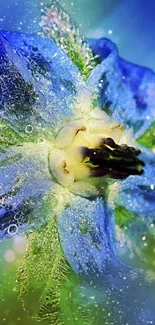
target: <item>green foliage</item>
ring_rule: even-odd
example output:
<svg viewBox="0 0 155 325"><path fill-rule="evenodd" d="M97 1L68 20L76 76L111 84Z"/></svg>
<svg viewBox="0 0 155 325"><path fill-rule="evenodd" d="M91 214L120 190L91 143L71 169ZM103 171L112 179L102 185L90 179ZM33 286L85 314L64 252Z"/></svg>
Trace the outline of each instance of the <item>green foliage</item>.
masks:
<svg viewBox="0 0 155 325"><path fill-rule="evenodd" d="M17 132L4 120L0 118L0 151L1 151L5 148L7 148L11 146L18 146L29 142L36 143L40 142L41 143L44 139L51 140L52 136L53 138L53 133L48 130L39 128L40 127L35 128L31 134L26 134L26 133L23 127L23 132L21 135Z"/></svg>
<svg viewBox="0 0 155 325"><path fill-rule="evenodd" d="M24 308L29 312L31 316L35 317L40 320L45 319L50 319L50 324L61 324L59 319L60 315L60 309L59 305L60 299L60 285L61 281L65 279L66 274L70 269L64 257L61 249L58 235L57 230L55 218L53 216L47 224L43 226L32 234L29 239L29 244L27 252L23 260L23 264L19 271L19 275L18 280L20 287L20 297L22 301ZM29 305L29 303L32 299L34 296L33 302L33 306Z"/></svg>
<svg viewBox="0 0 155 325"><path fill-rule="evenodd" d="M0 149L5 147L5 148L11 145L15 145L21 143L23 140L14 130L10 128L6 122L4 120L0 119Z"/></svg>
<svg viewBox="0 0 155 325"><path fill-rule="evenodd" d="M155 122L153 122L150 127L137 141L144 146L150 149L153 149L155 146Z"/></svg>
<svg viewBox="0 0 155 325"><path fill-rule="evenodd" d="M57 44L59 46L65 51L73 62L79 69L84 79L87 79L91 72L93 68L97 63L97 57L94 56L86 40L82 37L80 32L78 28L69 15L66 13L57 0L51 2L51 6L44 6L43 4L42 11L42 18L41 23L42 29L41 36L46 37L52 38Z"/></svg>
<svg viewBox="0 0 155 325"><path fill-rule="evenodd" d="M127 210L122 206L116 206L115 211L116 224L120 227L123 227L127 225L132 221L134 221L135 217L135 216L136 215L131 212Z"/></svg>
<svg viewBox="0 0 155 325"><path fill-rule="evenodd" d="M155 275L155 264L154 260L155 250L155 232L153 233L152 233L148 231L146 234L146 239L144 243L143 241L143 246L141 250L141 258L144 262L148 269L154 272Z"/></svg>
<svg viewBox="0 0 155 325"><path fill-rule="evenodd" d="M29 237L29 245L21 266L18 273L18 284L20 291L19 297L22 303L23 307L31 317L39 321L47 321L47 325L72 325L76 324L78 319L78 325L92 325L91 320L92 317L90 309L83 307L83 302L80 301L80 297L78 294L78 289L80 282L79 275L75 274L67 262L63 254L60 244L55 217L53 217L43 226Z"/></svg>

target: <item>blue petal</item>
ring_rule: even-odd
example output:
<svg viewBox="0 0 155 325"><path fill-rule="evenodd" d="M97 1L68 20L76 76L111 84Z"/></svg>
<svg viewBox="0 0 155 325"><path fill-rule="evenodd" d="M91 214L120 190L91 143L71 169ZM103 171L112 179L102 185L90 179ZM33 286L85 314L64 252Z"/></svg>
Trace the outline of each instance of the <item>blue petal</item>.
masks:
<svg viewBox="0 0 155 325"><path fill-rule="evenodd" d="M137 137L144 133L144 132L150 125L154 119L155 115L155 98L154 94L155 90L155 73L149 69L128 62L120 58L118 51L114 43L104 37L103 39L97 40L90 40L90 43L95 54L99 55L99 58L102 62L93 72L88 82L93 92L93 89L98 89L98 99L102 109L121 123L128 127L132 127L133 131ZM100 88L98 87L100 83Z"/></svg>
<svg viewBox="0 0 155 325"><path fill-rule="evenodd" d="M58 218L58 229L62 247L64 252L64 254L75 272L80 273L93 273L98 274L104 272L106 265L109 260L113 259L114 255L114 234L113 217L112 213L103 200L99 198L91 201L87 199L75 196L74 196L69 207L68 205Z"/></svg>
<svg viewBox="0 0 155 325"><path fill-rule="evenodd" d="M75 116L74 106L74 101L78 93L83 87L83 81L76 66L70 60L64 52L50 39L43 39L36 35L27 35L0 31L0 70L1 74L0 83L0 116L11 124L13 128L22 134L25 134L25 128L27 124L33 124L34 128L48 129L52 132L61 127L65 120Z"/></svg>
<svg viewBox="0 0 155 325"><path fill-rule="evenodd" d="M78 288L72 288L72 297L82 304L79 305L85 306L85 309L92 310L93 306L97 306L96 311L94 318L95 320L94 324L106 324L108 314L108 324L126 325L125 324L143 325L150 321L153 325L155 319L154 306L154 299L155 281L148 276L146 272L123 265L117 265L119 266L112 265L107 274L104 274L98 278L88 277L85 281L81 281Z"/></svg>
<svg viewBox="0 0 155 325"><path fill-rule="evenodd" d="M13 235L17 232L23 232L35 229L45 222L51 215L51 208L48 212L46 204L52 189L52 183L47 164L47 152L40 145L29 144L17 147L11 147L2 151L0 157L0 240L10 235ZM51 195L49 200L52 200Z"/></svg>
<svg viewBox="0 0 155 325"><path fill-rule="evenodd" d="M148 216L155 217L155 155L148 151L148 155L146 151L141 154L141 158L144 162L145 163L144 174L140 176L131 176L129 177L121 183L120 188L119 194L117 198L117 204L122 205L127 209L135 213L140 214L144 216Z"/></svg>
<svg viewBox="0 0 155 325"><path fill-rule="evenodd" d="M153 250L155 242L155 176L155 155L150 152L146 150L141 156L145 164L144 174L140 176L136 176L130 177L121 183L119 194L115 202L120 206L122 206L129 211L133 213L132 218L126 224L124 216L124 226L122 226L123 230L125 234L126 241L125 250L127 249L129 254L131 253L134 258L134 262L131 263L137 262L139 267L150 270L155 270L154 263L153 264L154 256Z"/></svg>

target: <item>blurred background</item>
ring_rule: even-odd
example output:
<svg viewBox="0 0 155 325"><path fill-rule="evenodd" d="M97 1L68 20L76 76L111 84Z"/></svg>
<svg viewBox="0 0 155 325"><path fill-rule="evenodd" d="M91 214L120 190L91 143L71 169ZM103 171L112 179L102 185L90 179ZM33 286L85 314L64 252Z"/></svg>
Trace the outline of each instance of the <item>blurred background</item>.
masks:
<svg viewBox="0 0 155 325"><path fill-rule="evenodd" d="M81 31L85 33L86 36L98 38L101 37L107 37L114 41L117 45L121 56L130 61L147 66L155 70L155 1L153 0L87 0L73 0L72 2L65 0L67 1L61 1L77 22L81 27Z"/></svg>

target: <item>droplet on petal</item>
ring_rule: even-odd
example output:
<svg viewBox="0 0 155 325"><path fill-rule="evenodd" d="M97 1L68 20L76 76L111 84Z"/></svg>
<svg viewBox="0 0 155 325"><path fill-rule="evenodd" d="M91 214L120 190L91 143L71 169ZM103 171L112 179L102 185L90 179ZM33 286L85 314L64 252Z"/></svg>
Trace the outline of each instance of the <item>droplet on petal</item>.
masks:
<svg viewBox="0 0 155 325"><path fill-rule="evenodd" d="M8 230L7 230L9 235L12 236L16 235L18 232L18 226L16 224L12 224L8 226Z"/></svg>
<svg viewBox="0 0 155 325"><path fill-rule="evenodd" d="M30 125L28 125L25 127L25 131L26 133L31 134L33 132L33 128L32 125L28 124Z"/></svg>

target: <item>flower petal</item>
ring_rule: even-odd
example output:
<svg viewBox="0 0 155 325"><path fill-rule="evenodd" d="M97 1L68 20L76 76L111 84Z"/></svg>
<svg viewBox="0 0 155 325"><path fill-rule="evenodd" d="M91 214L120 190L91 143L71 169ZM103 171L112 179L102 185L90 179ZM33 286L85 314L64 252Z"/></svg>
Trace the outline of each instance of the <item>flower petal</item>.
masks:
<svg viewBox="0 0 155 325"><path fill-rule="evenodd" d="M48 170L47 161L47 154L46 149L39 145L30 144L26 144L18 147L11 147L2 151L0 157L0 240L10 235L14 235L18 232L24 232L28 230L32 230L38 227L46 221L51 214L52 207L48 211L48 206L53 204L51 195L52 185L51 177Z"/></svg>
<svg viewBox="0 0 155 325"><path fill-rule="evenodd" d="M58 130L67 119L74 117L74 102L77 95L83 87L83 80L77 68L70 60L64 52L50 39L43 39L36 35L30 35L0 31L0 69L1 73L0 84L0 101L1 105L0 116L8 122L19 134L25 135L25 127L31 123L34 129L34 133L39 129L49 129L51 133Z"/></svg>
<svg viewBox="0 0 155 325"><path fill-rule="evenodd" d="M116 214L116 220L117 220L121 230L123 233L125 248L129 250L128 254L131 253L137 263L139 263L141 268L144 268L150 270L155 270L154 262L155 228L155 211L154 207L155 197L155 155L148 151L141 153L142 159L145 163L144 175L138 176L130 177L122 182L119 193L118 197L116 198L116 202L119 206L116 208L116 212L120 212ZM118 236L121 245L121 236Z"/></svg>
<svg viewBox="0 0 155 325"><path fill-rule="evenodd" d="M128 62L120 58L116 46L109 40L105 38L98 40L90 40L90 43L95 54L99 55L99 59L103 62L97 66L92 73L88 80L88 85L93 90L98 90L98 99L102 109L106 111L110 115L121 123L128 127L132 127L134 134L138 137L146 131L155 117L155 99L154 95L155 87L155 74L149 69Z"/></svg>
<svg viewBox="0 0 155 325"><path fill-rule="evenodd" d="M74 300L79 303L91 312L90 317L93 321L91 324L105 324L105 323L121 325L128 324L144 325L149 320L153 323L155 319L154 310L154 297L155 281L148 276L147 273L140 270L123 265L118 264L118 266L112 265L108 272L97 278L89 277L80 283L79 287L77 288L68 287L72 293L71 297L77 300ZM98 307L95 313L94 308L95 304ZM108 316L108 322L107 319L107 314Z"/></svg>
<svg viewBox="0 0 155 325"><path fill-rule="evenodd" d="M124 206L127 209L132 212L146 216L150 215L151 217L155 216L154 201L155 203L155 155L148 151L146 151L141 154L141 158L144 162L145 163L144 174L140 176L131 176L129 177L125 180L121 182L121 184L119 194L117 198L116 197L117 204Z"/></svg>
<svg viewBox="0 0 155 325"><path fill-rule="evenodd" d="M86 274L95 272L97 274L104 272L107 261L114 257L114 231L112 211L108 208L106 203L102 199L90 200L81 197L73 196L69 206L66 206L65 210L59 215L58 220L58 230L61 242L62 247L65 255L74 271L78 273L86 273Z"/></svg>

